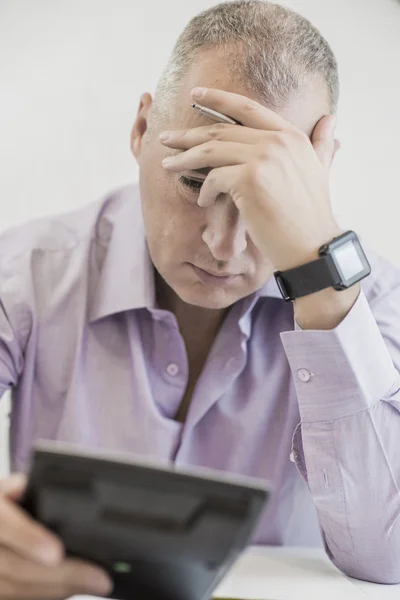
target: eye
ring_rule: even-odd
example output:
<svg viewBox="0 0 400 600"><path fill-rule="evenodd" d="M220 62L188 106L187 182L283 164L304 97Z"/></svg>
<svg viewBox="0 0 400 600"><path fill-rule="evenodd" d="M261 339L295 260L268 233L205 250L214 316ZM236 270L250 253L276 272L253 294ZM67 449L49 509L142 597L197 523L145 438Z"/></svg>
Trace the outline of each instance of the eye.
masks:
<svg viewBox="0 0 400 600"><path fill-rule="evenodd" d="M204 182L203 180L200 180L189 178L185 176L181 176L179 180L180 183L186 187L187 187L196 192L196 191L200 191L202 186Z"/></svg>

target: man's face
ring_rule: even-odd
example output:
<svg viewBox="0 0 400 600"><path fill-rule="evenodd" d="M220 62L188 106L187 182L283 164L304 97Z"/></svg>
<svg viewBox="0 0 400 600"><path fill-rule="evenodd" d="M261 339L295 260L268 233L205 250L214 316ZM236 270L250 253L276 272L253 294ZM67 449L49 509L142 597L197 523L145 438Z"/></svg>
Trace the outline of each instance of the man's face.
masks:
<svg viewBox="0 0 400 600"><path fill-rule="evenodd" d="M274 266L257 249L247 234L245 224L230 197L221 195L211 208L202 208L197 205L198 190L187 186L181 175L166 171L161 164L162 159L172 153L158 141L161 130L145 131L151 108L151 97L147 94L143 97L132 135L132 148L140 169L140 188L143 214L150 255L154 265L161 276L180 298L186 303L209 309L224 309L262 287L273 274ZM213 124L209 120L195 112L191 106L190 90L195 86L216 88L252 97L243 87L236 85L230 76L225 57L214 50L201 52L184 81L170 120L162 124L163 129L184 129ZM317 83L293 99L292 105L278 113L310 136L315 125L321 117L329 112L325 87Z"/></svg>

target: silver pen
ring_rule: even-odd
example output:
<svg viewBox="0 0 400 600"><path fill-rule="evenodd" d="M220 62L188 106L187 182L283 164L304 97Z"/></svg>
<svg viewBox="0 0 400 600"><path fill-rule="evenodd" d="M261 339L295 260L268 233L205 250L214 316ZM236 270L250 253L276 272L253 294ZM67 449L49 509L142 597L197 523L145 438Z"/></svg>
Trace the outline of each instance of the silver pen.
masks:
<svg viewBox="0 0 400 600"><path fill-rule="evenodd" d="M212 119L217 122L235 125L242 125L242 123L230 117L212 109L200 105L193 102L192 107L201 114Z"/></svg>
<svg viewBox="0 0 400 600"><path fill-rule="evenodd" d="M194 103L193 102L192 107L201 114L217 122L222 123L236 125L242 125L242 123L230 117L219 112L204 106ZM206 177L211 169L207 168L202 168L204 169L193 170L185 172L185 175L190 178L200 182L203 182Z"/></svg>

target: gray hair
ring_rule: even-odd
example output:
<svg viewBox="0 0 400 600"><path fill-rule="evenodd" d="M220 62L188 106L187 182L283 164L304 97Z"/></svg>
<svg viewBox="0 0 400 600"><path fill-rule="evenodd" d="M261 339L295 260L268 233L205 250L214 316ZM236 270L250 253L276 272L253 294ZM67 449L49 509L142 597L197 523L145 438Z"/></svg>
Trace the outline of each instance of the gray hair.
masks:
<svg viewBox="0 0 400 600"><path fill-rule="evenodd" d="M191 19L179 37L157 85L153 112L156 119L166 117L165 106L172 106L174 98L178 95L181 83L200 50L223 49L227 54L233 80L241 84L259 100L272 108L284 107L295 92L300 90L304 84L314 76L326 82L331 113L336 112L339 94L339 86L337 64L334 54L328 43L319 32L306 18L287 8L260 0L238 0L219 4L199 14Z"/></svg>

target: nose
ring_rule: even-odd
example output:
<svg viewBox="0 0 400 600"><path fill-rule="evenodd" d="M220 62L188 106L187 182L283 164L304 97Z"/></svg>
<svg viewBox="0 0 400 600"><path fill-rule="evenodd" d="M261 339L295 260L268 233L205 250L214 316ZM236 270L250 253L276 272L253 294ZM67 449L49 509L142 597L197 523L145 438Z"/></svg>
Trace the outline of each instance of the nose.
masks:
<svg viewBox="0 0 400 600"><path fill-rule="evenodd" d="M247 231L243 221L238 210L233 202L228 196L221 200L217 200L213 206L207 209L207 216L206 225L202 234L202 238L208 247L211 253L216 260L226 262L240 255L247 248Z"/></svg>

